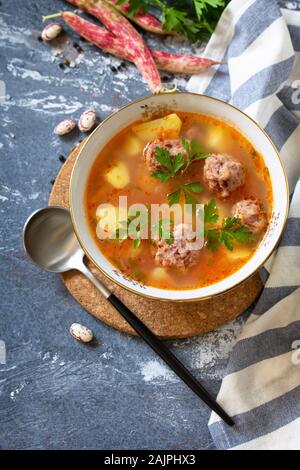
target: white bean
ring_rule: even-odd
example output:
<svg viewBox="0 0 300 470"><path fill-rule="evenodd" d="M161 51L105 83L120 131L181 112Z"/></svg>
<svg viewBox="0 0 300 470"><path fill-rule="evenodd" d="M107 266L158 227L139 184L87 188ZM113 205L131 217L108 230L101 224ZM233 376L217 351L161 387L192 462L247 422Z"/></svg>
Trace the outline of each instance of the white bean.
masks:
<svg viewBox="0 0 300 470"><path fill-rule="evenodd" d="M50 23L52 24L48 24L43 30L41 34L41 37L43 41L50 41L56 38L62 31L62 26L58 23Z"/></svg>
<svg viewBox="0 0 300 470"><path fill-rule="evenodd" d="M75 126L76 128L76 123L74 120L70 119L66 119L57 124L56 127L54 129L54 133L61 136L69 133L74 130Z"/></svg>
<svg viewBox="0 0 300 470"><path fill-rule="evenodd" d="M79 130L82 132L87 132L93 128L95 124L96 120L96 113L94 109L89 109L85 111L84 112L81 116L78 123Z"/></svg>
<svg viewBox="0 0 300 470"><path fill-rule="evenodd" d="M78 323L73 323L70 328L70 334L77 340L86 343L92 341L93 337L93 333L89 328Z"/></svg>

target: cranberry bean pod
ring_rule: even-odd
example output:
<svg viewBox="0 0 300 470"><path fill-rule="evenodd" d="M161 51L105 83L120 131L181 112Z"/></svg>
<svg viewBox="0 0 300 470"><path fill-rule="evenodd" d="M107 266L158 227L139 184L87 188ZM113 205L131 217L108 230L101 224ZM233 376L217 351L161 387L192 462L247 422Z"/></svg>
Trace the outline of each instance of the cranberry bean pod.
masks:
<svg viewBox="0 0 300 470"><path fill-rule="evenodd" d="M121 40L105 29L87 21L80 17L70 12L63 12L62 17L67 24L74 30L88 41L99 47L106 52L110 53L120 58L127 60L132 61L131 57L127 56L124 50L122 40ZM197 56L189 56L161 51L150 49L150 51L159 69L171 72L178 73L194 74L202 72L218 62L210 59L195 57Z"/></svg>
<svg viewBox="0 0 300 470"><path fill-rule="evenodd" d="M130 57L143 76L144 80L148 83L150 88L153 93L158 93L162 87L159 73L152 55L139 34L127 19L111 5L103 0L92 1L90 0L66 0L70 3L78 7L83 9L98 19L116 36L122 41L122 46L127 57Z"/></svg>

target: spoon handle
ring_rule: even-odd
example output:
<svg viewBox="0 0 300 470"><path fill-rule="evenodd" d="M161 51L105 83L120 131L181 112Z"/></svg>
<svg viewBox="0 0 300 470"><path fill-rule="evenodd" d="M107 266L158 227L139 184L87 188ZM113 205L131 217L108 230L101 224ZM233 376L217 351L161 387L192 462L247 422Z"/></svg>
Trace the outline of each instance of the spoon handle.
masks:
<svg viewBox="0 0 300 470"><path fill-rule="evenodd" d="M165 344L165 343L152 333L146 325L127 307L112 293L107 299L119 312L127 321L131 326L145 341L168 365L194 392L199 397L214 411L231 427L234 423L232 419L210 395L207 391L186 368Z"/></svg>
<svg viewBox="0 0 300 470"><path fill-rule="evenodd" d="M114 294L110 292L108 288L92 274L84 264L80 270L95 286L101 293L115 308L131 326L145 341L164 361L195 393L199 397L229 425L232 426L234 423L232 419L210 395L209 393L196 379L177 358L165 344L162 340L161 340L125 305Z"/></svg>
<svg viewBox="0 0 300 470"><path fill-rule="evenodd" d="M76 268L78 270L88 278L100 292L107 300L110 295L111 295L111 291L99 280L98 280L82 261Z"/></svg>

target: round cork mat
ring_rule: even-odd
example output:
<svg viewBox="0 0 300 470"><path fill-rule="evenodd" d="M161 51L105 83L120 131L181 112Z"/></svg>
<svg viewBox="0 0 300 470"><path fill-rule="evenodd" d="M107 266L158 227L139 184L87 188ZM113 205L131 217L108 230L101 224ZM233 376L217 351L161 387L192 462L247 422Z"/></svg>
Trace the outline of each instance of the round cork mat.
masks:
<svg viewBox="0 0 300 470"><path fill-rule="evenodd" d="M240 285L228 292L213 298L196 302L182 303L160 301L144 298L130 292L107 279L95 266L91 261L87 259L87 264L95 276L105 283L155 334L165 339L172 339L185 338L204 333L228 323L248 308L257 297L263 287L259 275L255 274ZM135 335L134 331L112 306L82 274L76 271L70 271L61 275L63 282L70 293L87 311L103 322L123 332ZM54 183L49 200L49 205L56 205L69 208L69 186L71 173L79 148L78 146L71 154L62 167Z"/></svg>

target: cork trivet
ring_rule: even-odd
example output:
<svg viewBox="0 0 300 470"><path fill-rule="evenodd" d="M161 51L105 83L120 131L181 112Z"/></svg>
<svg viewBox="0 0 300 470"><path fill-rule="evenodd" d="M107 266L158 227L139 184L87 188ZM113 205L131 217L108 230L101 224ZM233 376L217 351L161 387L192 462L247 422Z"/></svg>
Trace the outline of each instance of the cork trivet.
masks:
<svg viewBox="0 0 300 470"><path fill-rule="evenodd" d="M166 339L186 338L207 332L228 323L248 308L257 297L263 286L257 273L229 292L222 294L213 298L196 302L184 303L165 302L161 301L146 299L130 292L107 279L95 266L89 259L86 263L95 276L104 282L151 330L159 336ZM126 333L136 334L115 309L107 302L90 282L80 273L76 271L70 271L61 275L63 282L71 294L87 311L106 324ZM55 205L69 207L69 189L70 177L77 153L79 149L77 147L71 154L61 169L54 184L49 200L49 205Z"/></svg>

